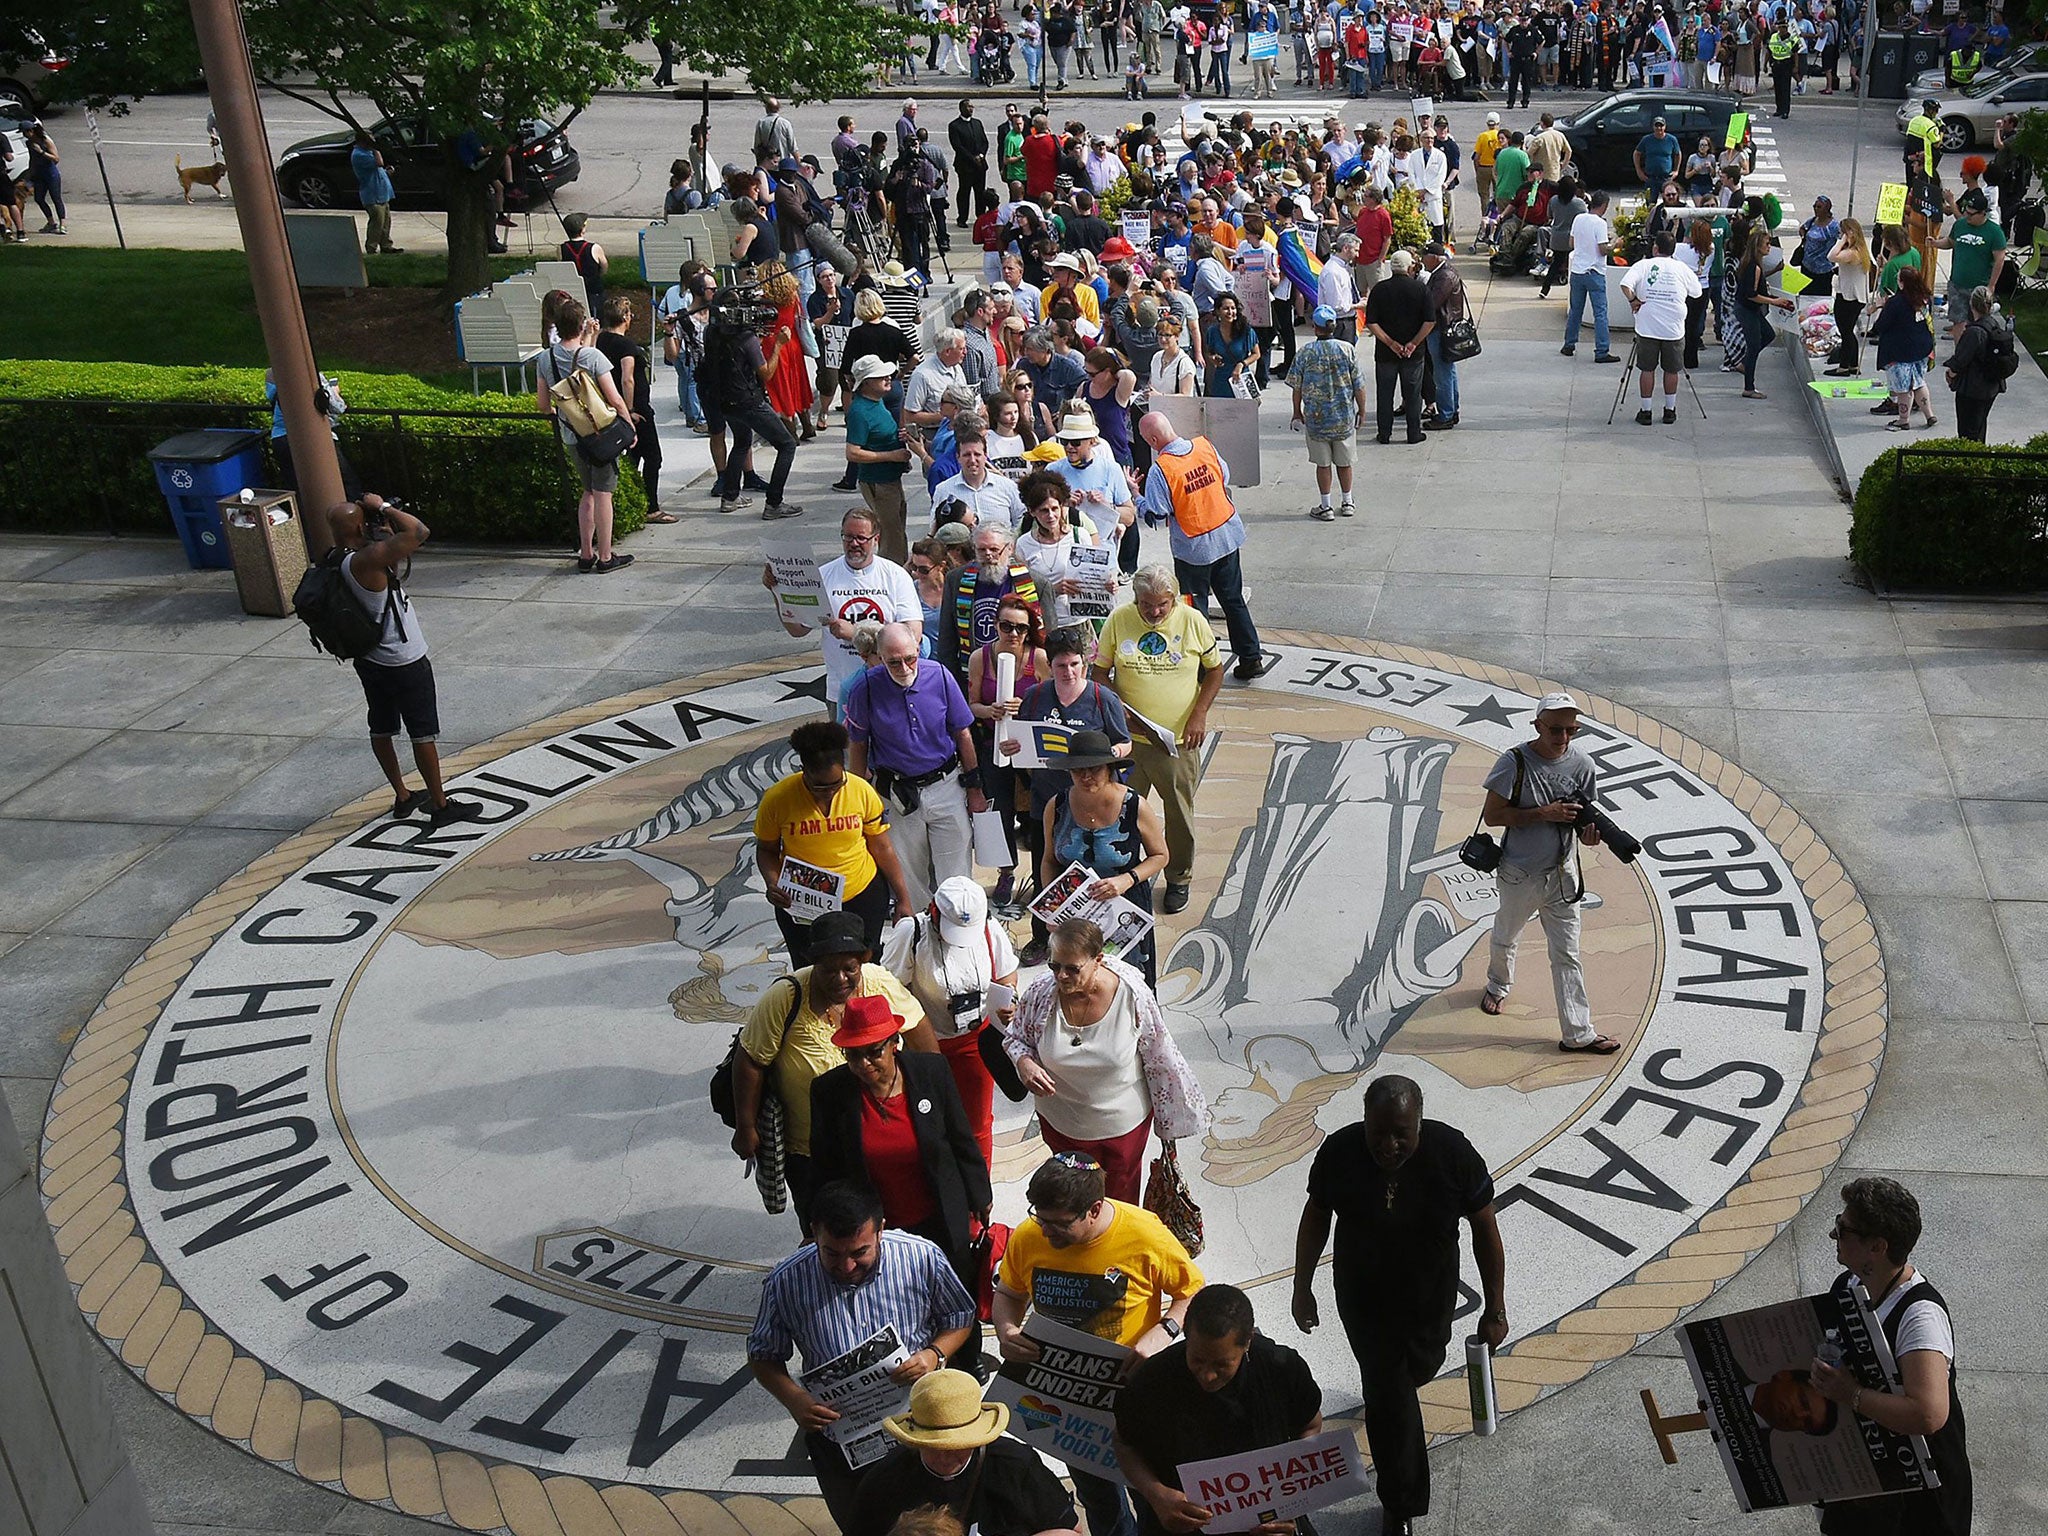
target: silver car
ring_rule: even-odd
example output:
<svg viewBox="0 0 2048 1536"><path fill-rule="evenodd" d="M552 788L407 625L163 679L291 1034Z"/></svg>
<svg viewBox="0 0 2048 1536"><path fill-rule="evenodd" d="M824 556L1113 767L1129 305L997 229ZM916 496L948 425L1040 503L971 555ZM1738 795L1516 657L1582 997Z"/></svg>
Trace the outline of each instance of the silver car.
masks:
<svg viewBox="0 0 2048 1536"><path fill-rule="evenodd" d="M1941 127L1939 144L1944 152L1957 153L1980 143L1989 144L1996 121L2009 113L2021 113L2048 105L2048 71L2017 76L1986 78L1961 91L1933 94ZM1900 107L1895 116L1897 131L1903 136L1910 120L1921 113L1921 102L1917 100Z"/></svg>
<svg viewBox="0 0 2048 1536"><path fill-rule="evenodd" d="M2048 43L2035 42L2016 45L1996 64L1985 64L1972 84L1979 84L1995 77L2000 79L2048 70ZM1929 97L1940 98L1950 93L1944 68L1939 66L1918 74L1907 86L1907 100L1917 103Z"/></svg>

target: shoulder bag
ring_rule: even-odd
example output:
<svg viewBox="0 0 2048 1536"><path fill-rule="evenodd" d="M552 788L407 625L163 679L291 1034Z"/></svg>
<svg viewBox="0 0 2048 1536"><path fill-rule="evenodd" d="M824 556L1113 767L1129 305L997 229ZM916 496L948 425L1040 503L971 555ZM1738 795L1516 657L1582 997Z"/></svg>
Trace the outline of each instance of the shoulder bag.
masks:
<svg viewBox="0 0 2048 1536"><path fill-rule="evenodd" d="M1480 355L1482 349L1475 322L1468 314L1447 324L1442 328L1441 353L1446 362L1454 364L1463 362Z"/></svg>
<svg viewBox="0 0 2048 1536"><path fill-rule="evenodd" d="M1204 1247L1204 1218L1178 1165L1175 1141L1168 1140L1150 1166L1142 1201L1143 1207L1159 1219L1186 1250L1190 1258L1199 1257Z"/></svg>
<svg viewBox="0 0 2048 1536"><path fill-rule="evenodd" d="M1503 855L1502 845L1491 834L1483 830L1483 804L1480 819L1475 825L1475 830L1460 846L1458 856L1461 863L1481 873L1491 873L1497 870ZM1514 749L1517 763L1513 789L1508 801L1512 805L1517 805L1524 781L1526 762L1519 747Z"/></svg>
<svg viewBox="0 0 2048 1536"><path fill-rule="evenodd" d="M578 453L594 466L614 462L634 440L633 424L612 408L595 379L578 361L572 349L566 369L562 362L562 348L550 350L550 361L557 377L548 390L560 417L575 436Z"/></svg>

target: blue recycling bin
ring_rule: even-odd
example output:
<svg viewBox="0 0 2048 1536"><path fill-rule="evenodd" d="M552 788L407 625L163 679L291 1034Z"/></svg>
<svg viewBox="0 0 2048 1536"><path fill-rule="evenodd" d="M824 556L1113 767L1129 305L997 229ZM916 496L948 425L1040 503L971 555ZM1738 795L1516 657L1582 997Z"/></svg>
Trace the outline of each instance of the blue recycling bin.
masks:
<svg viewBox="0 0 2048 1536"><path fill-rule="evenodd" d="M227 539L216 509L217 500L257 486L262 474L264 433L241 429L202 429L184 433L157 445L149 455L191 568L231 569L232 562Z"/></svg>

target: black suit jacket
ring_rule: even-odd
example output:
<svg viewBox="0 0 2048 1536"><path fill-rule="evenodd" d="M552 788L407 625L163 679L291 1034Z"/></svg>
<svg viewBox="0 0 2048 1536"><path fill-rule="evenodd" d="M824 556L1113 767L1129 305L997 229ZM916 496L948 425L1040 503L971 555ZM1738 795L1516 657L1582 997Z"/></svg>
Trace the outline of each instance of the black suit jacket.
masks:
<svg viewBox="0 0 2048 1536"><path fill-rule="evenodd" d="M964 1253L970 1239L969 1219L988 1209L993 1201L989 1171L967 1118L948 1064L940 1054L902 1050L898 1056L905 1098L910 1107L914 1131L946 1235L944 1244L950 1257ZM867 1179L866 1165L861 1143L861 1087L849 1067L841 1065L813 1080L811 1153L814 1188L836 1179Z"/></svg>

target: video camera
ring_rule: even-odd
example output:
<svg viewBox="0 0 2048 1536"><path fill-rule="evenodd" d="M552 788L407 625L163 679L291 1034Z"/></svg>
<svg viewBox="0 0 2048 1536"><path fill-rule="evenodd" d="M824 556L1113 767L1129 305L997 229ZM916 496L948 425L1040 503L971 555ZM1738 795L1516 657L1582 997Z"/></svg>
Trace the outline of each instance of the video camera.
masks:
<svg viewBox="0 0 2048 1536"><path fill-rule="evenodd" d="M1598 831L1601 842L1624 864L1634 863L1642 848L1641 841L1622 828L1594 804L1588 793L1582 791L1567 797L1580 808L1573 825L1580 828L1591 826Z"/></svg>
<svg viewBox="0 0 2048 1536"><path fill-rule="evenodd" d="M761 337L772 333L777 323L779 311L777 306L766 298L759 280L750 276L719 287L715 292L709 309L709 324L736 327Z"/></svg>

